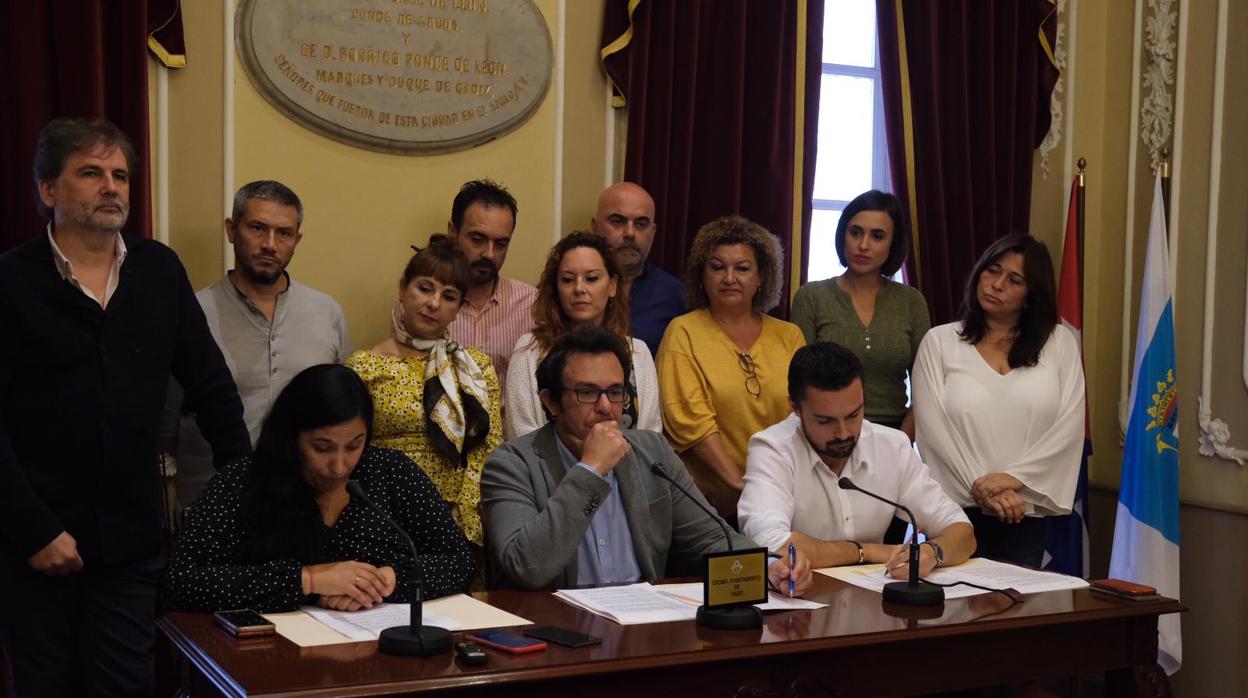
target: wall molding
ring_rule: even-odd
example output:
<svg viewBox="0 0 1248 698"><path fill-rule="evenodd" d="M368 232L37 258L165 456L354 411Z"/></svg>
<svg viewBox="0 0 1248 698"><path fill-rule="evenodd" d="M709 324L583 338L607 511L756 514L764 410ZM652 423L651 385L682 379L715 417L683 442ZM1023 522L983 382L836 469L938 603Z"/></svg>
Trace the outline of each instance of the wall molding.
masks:
<svg viewBox="0 0 1248 698"><path fill-rule="evenodd" d="M559 0L557 4L555 63L554 69L555 107L553 168L554 173L553 186L553 244L559 241L563 235L563 211L562 207L563 197L565 93L565 73L567 42L566 37L566 0Z"/></svg>
<svg viewBox="0 0 1248 698"><path fill-rule="evenodd" d="M156 61L156 159L154 164L155 178L155 229L156 240L167 246L170 244L170 195L169 172L169 119L168 82L169 68L160 61Z"/></svg>
<svg viewBox="0 0 1248 698"><path fill-rule="evenodd" d="M231 212L234 190L234 142L235 57L235 25L234 20L235 0L228 0L223 3L224 17L223 88L222 102L223 118L223 144L222 148L223 178L223 211ZM234 266L235 259L232 246L226 237L222 234L223 266L223 274L228 273Z"/></svg>
<svg viewBox="0 0 1248 698"><path fill-rule="evenodd" d="M1053 11L1057 17L1053 52L1054 64L1059 74L1050 97L1050 128L1039 148L1040 161L1039 166L1042 179L1047 179L1049 174L1049 156L1055 150L1062 139L1065 113L1063 106L1064 83L1066 82L1067 54L1067 42L1065 41L1067 0L1056 0L1056 6Z"/></svg>
<svg viewBox="0 0 1248 698"><path fill-rule="evenodd" d="M1203 456L1221 458L1244 466L1248 451L1231 446L1229 425L1213 416L1212 400L1214 312L1216 289L1222 141L1225 116L1225 104L1228 0L1219 0L1215 56L1214 88L1209 181L1208 222L1205 277L1203 330L1201 370L1201 391L1198 404L1199 452Z"/></svg>
<svg viewBox="0 0 1248 698"><path fill-rule="evenodd" d="M613 184L615 179L616 137L616 109L613 105L613 87L609 79L605 86L606 109L604 138L605 142L604 163L604 178L603 189Z"/></svg>
<svg viewBox="0 0 1248 698"><path fill-rule="evenodd" d="M1068 36L1064 48L1066 65L1070 67L1064 78L1067 97L1064 110L1065 136L1063 166L1064 182L1071 182L1075 173L1074 139L1075 135L1075 94L1078 62L1077 57L1077 37L1078 13L1074 2L1067 3L1066 23L1068 30ZM1087 270L1083 269L1085 276Z"/></svg>
<svg viewBox="0 0 1248 698"><path fill-rule="evenodd" d="M1141 110L1142 139L1150 154L1152 170L1156 171L1162 159L1161 152L1169 141L1174 130L1175 106L1169 87L1176 82L1175 52L1176 48L1175 36L1178 20L1175 10L1179 0L1147 0L1151 14L1144 22L1145 47L1149 55L1149 61L1142 76L1144 87L1147 91ZM1180 35L1177 42L1183 43L1184 37ZM1184 3L1180 11L1187 9Z"/></svg>
<svg viewBox="0 0 1248 698"><path fill-rule="evenodd" d="M1135 223L1136 177L1139 147L1137 143L1140 125L1140 80L1142 57L1143 0L1135 0L1135 12L1133 32L1133 46L1130 131L1129 136L1124 246L1122 322L1122 333L1120 359L1120 391L1118 405L1119 444L1123 444L1129 412L1130 374L1132 363L1132 339L1135 333L1131 321L1134 303L1133 288L1133 274Z"/></svg>

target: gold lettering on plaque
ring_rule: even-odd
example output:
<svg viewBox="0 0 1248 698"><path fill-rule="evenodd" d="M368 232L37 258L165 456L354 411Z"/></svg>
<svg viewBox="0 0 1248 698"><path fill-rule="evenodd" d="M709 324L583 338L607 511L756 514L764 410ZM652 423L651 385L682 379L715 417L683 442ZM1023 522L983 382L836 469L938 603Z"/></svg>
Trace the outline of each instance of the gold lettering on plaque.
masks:
<svg viewBox="0 0 1248 698"><path fill-rule="evenodd" d="M352 9L351 16L353 20L383 23L392 23L392 13L383 11L364 9Z"/></svg>
<svg viewBox="0 0 1248 698"><path fill-rule="evenodd" d="M427 16L423 16L418 19L418 25L423 28L434 29L456 32L460 31L460 25L455 19Z"/></svg>
<svg viewBox="0 0 1248 698"><path fill-rule="evenodd" d="M405 54L404 62L406 67L431 70L446 72L449 68L449 61L448 57L429 54L409 53Z"/></svg>
<svg viewBox="0 0 1248 698"><path fill-rule="evenodd" d="M398 66L401 62L400 52L373 49L369 48L340 47L338 57L340 61Z"/></svg>
<svg viewBox="0 0 1248 698"><path fill-rule="evenodd" d="M295 69L283 54L279 54L274 60L285 77L287 77L296 88L308 94L314 94L315 86L309 82L300 74Z"/></svg>

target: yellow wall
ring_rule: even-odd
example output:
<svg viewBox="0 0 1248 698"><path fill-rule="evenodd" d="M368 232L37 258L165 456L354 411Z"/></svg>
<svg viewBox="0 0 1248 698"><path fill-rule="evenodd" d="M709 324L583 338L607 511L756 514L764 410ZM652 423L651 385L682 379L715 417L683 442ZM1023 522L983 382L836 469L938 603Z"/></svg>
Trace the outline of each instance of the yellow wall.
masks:
<svg viewBox="0 0 1248 698"><path fill-rule="evenodd" d="M344 308L355 348L369 347L388 335L389 307L411 244L424 244L430 233L445 231L452 199L463 181L488 176L507 186L519 203L517 229L503 273L535 283L548 247L568 230L587 227L598 194L606 183L606 82L595 56L602 15L601 3L535 0L566 63L563 114L557 111L558 75L555 69L545 100L529 120L502 138L466 151L434 156L385 155L341 144L295 124L275 109L255 90L237 60L233 76L234 109L228 117L234 136L232 179L235 188L255 179L276 179L290 186L305 202L304 236L289 270L295 278L336 298ZM221 219L225 216L223 109L224 8L221 3L189 3L184 6L189 66L170 76L171 186L172 245L185 260L196 288L210 284L223 274ZM567 40L560 45L559 22L561 6ZM563 145L563 162L555 162L557 141ZM557 172L563 179L556 214Z"/></svg>
<svg viewBox="0 0 1248 698"><path fill-rule="evenodd" d="M1231 445L1248 449L1248 393L1242 373L1244 351L1244 306L1248 251L1248 137L1241 128L1248 115L1248 46L1234 30L1248 25L1248 3L1226 0L1230 32L1224 83L1215 80L1219 0L1184 0L1185 16L1178 29L1186 38L1179 68L1183 84L1176 108L1175 162L1172 218L1176 221L1177 273L1174 298L1181 452L1182 600L1191 610L1183 617L1184 667L1174 679L1177 695L1243 695L1248 689L1248 671L1242 664L1243 648L1248 642L1248 604L1241 589L1247 569L1242 543L1248 536L1248 467L1200 455L1197 410L1201 386L1206 267L1209 251L1211 182L1216 178L1221 188L1213 209L1217 215L1216 290L1212 344L1212 411L1230 426ZM1090 467L1094 493L1091 519L1093 575L1107 573L1122 455L1119 426L1119 404L1122 342L1133 344L1154 179L1146 147L1130 136L1132 84L1141 81L1132 64L1135 4L1132 0L1070 0L1076 26L1075 57L1067 76L1073 76L1073 122L1065 124L1073 158L1087 157L1086 242L1084 344L1095 452ZM1059 253L1070 181L1062 170L1064 141L1052 157L1050 178L1033 180L1032 230ZM1134 239L1129 326L1124 336L1122 319L1126 235ZM1221 142L1212 142L1214 120L1225 118ZM1223 114L1213 112L1215 89L1226 98ZM1222 155L1221 169L1211 177L1210 164L1215 151ZM1132 150L1138 159L1135 169L1128 165ZM1134 225L1127 231L1128 211L1134 214Z"/></svg>
<svg viewBox="0 0 1248 698"><path fill-rule="evenodd" d="M1073 124L1067 124L1065 138L1073 138L1073 155L1088 159L1085 288L1085 352L1095 444L1091 469L1094 484L1116 488L1121 462L1119 405L1122 341L1133 342L1153 183L1147 148L1130 138L1132 66L1132 42L1103 40L1108 35L1129 37L1134 20L1133 2L1111 2L1075 2L1077 30L1074 64L1067 69L1075 80ZM1188 2L1182 102L1176 109L1179 119L1172 216L1177 222L1177 271L1175 297L1183 500L1188 502L1248 514L1248 469L1198 453L1197 406L1201 381L1207 242L1209 236L1215 52L1218 0ZM1248 212L1242 195L1248 190L1248 140L1238 127L1248 112L1248 50L1232 36L1227 54L1225 128L1218 149L1222 155L1218 215L1217 286L1213 343L1214 386L1211 395L1214 415L1230 424L1233 445L1248 447L1248 394L1241 373L1244 344L1245 251L1248 246ZM1062 171L1062 147L1051 156L1050 178L1033 180L1032 230L1060 254L1069 183ZM1125 339L1122 326L1125 241L1128 231L1133 237L1131 321ZM1248 20L1248 7L1229 1L1232 27ZM1126 231L1128 206L1134 213L1134 230ZM1128 172L1130 150L1136 150L1137 168Z"/></svg>

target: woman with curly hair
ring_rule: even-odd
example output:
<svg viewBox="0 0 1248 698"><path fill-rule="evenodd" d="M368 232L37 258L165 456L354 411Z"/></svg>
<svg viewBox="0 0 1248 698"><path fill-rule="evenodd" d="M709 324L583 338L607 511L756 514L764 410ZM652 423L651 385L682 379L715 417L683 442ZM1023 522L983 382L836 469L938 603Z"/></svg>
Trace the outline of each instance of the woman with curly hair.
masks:
<svg viewBox="0 0 1248 698"><path fill-rule="evenodd" d="M661 431L658 380L652 356L644 342L630 336L628 303L620 266L603 237L584 231L576 231L556 243L550 251L538 286L538 295L532 308L534 331L521 336L510 359L505 391L505 435L509 440L540 428L547 420L535 378L536 368L558 337L579 326L592 325L606 328L627 342L631 348L632 366L629 373L633 383L624 412L625 426Z"/></svg>
<svg viewBox="0 0 1248 698"><path fill-rule="evenodd" d="M778 239L761 226L737 215L714 220L700 229L689 252L685 278L687 306L694 310L674 319L666 331L658 353L658 369L664 428L673 447L681 456L700 488L725 518L735 522L737 501L743 486L747 442L753 434L784 419L791 410L787 394L787 369L794 352L806 343L799 327L765 314L779 303L782 286L782 253Z"/></svg>
<svg viewBox="0 0 1248 698"><path fill-rule="evenodd" d="M481 560L483 533L479 509L481 472L490 453L502 440L499 381L489 358L480 351L458 345L448 338L447 328L461 308L469 285L470 269L462 254L438 235L410 259L401 278L392 312L392 336L368 351L355 351L345 363L363 378L376 405L375 442L377 446L399 450L420 466L433 482L465 536L473 543Z"/></svg>

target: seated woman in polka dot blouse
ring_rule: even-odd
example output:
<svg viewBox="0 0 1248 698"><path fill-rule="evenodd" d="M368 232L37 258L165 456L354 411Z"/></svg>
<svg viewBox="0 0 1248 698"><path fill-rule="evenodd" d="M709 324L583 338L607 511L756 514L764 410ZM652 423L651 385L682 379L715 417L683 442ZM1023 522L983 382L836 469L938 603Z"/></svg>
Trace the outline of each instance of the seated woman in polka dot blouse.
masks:
<svg viewBox="0 0 1248 698"><path fill-rule="evenodd" d="M366 386L352 370L338 365L318 365L299 373L277 398L263 426L253 456L238 460L217 473L187 514L173 552L164 589L165 606L171 610L212 612L247 607L263 612L289 611L310 603L337 610L367 609L382 601L406 603L413 575L421 575L426 599L465 591L476 570L471 547L430 479L401 452L370 446L374 405ZM420 560L414 561L408 544L380 513L347 493L348 478L357 480L370 500L390 515L414 540Z"/></svg>

